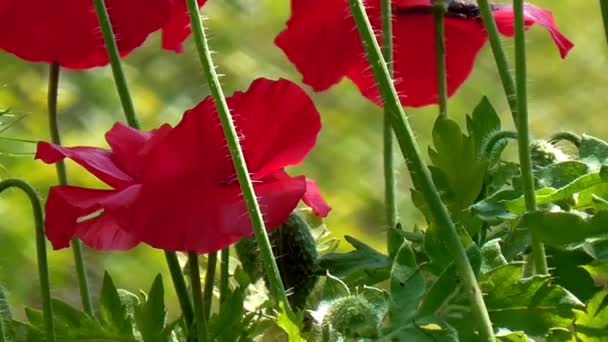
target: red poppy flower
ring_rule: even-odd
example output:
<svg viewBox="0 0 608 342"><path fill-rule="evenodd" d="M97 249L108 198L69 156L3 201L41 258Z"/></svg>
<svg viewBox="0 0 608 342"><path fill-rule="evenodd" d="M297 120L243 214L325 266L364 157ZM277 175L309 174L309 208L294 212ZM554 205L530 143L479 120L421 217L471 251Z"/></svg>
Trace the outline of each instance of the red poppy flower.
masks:
<svg viewBox="0 0 608 342"><path fill-rule="evenodd" d="M352 79L363 95L380 105L382 101L363 49L360 38L346 0L291 0L292 15L287 24L287 29L280 34L275 41L303 76L303 82L313 87L314 91L324 91L345 77ZM433 15L430 0L393 0L394 20L394 65L396 85L403 105L418 107L438 103L437 73L435 64L436 56ZM445 20L448 93L452 96L470 75L477 55L487 42L488 38L476 4L457 0L451 0ZM525 23L527 28L537 23L549 31L563 58L574 45L559 32L551 12L526 3L525 8ZM511 5L494 5L493 10L500 32L507 37L514 36L514 15ZM379 0L366 0L365 4L372 24L379 36L381 31L380 8Z"/></svg>
<svg viewBox="0 0 608 342"><path fill-rule="evenodd" d="M55 249L67 247L72 237L77 236L90 246L99 250L127 250L142 242L163 250L209 252L217 251L252 234L252 229L213 100L208 98L189 111L174 129L167 125L147 134L117 123L105 136L112 150L88 147L64 148L46 143L39 143L36 158L48 163L54 163L64 158L72 159L108 185L113 190L99 190L68 186L56 186L51 188L46 206L46 232ZM299 164L314 146L321 127L319 114L308 96L297 85L285 80L274 81L259 79L245 92L236 94L228 99L242 143L245 156L267 227L272 230L283 223L301 199L320 216L326 216L330 209L321 196L317 185L304 177L290 177L284 170L287 166Z"/></svg>
<svg viewBox="0 0 608 342"><path fill-rule="evenodd" d="M25 60L35 62L57 63L64 67L75 69L84 69L107 64L108 60L105 46L92 0L1 0L0 5L0 48ZM181 51L183 42L190 32L185 0L105 0L108 9L121 55L125 56L142 44L151 33L163 29L163 47L168 50ZM201 6L207 1L199 0Z"/></svg>

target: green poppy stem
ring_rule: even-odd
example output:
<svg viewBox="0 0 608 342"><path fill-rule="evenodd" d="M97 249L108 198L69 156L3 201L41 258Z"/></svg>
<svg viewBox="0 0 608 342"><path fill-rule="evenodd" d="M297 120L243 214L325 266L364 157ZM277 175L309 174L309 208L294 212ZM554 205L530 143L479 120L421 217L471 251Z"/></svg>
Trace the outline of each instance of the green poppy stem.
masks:
<svg viewBox="0 0 608 342"><path fill-rule="evenodd" d="M217 263L217 252L208 254L207 267L205 277L205 282L203 296L203 305L205 317L208 319L211 313L211 308L213 296L213 292L215 280L216 267Z"/></svg>
<svg viewBox="0 0 608 342"><path fill-rule="evenodd" d="M511 110L513 119L516 127L518 122L517 107L517 97L515 83L510 72L506 54L502 45L500 35L488 0L478 0L478 4L481 16L483 20L489 39L499 74L508 103Z"/></svg>
<svg viewBox="0 0 608 342"><path fill-rule="evenodd" d="M433 11L435 31L436 59L437 76L439 100L439 116L446 119L448 115L448 100L447 77L446 55L445 42L445 21L446 5L444 0L433 0Z"/></svg>
<svg viewBox="0 0 608 342"><path fill-rule="evenodd" d="M4 321L1 317L0 319L0 342L6 342L7 340L6 336L4 331L5 331L4 325Z"/></svg>
<svg viewBox="0 0 608 342"><path fill-rule="evenodd" d="M603 21L603 22L605 33L607 44L608 42L608 0L599 0Z"/></svg>
<svg viewBox="0 0 608 342"><path fill-rule="evenodd" d="M293 314L290 308L265 226L263 218L240 144L233 120L220 84L211 55L200 14L199 8L196 0L187 0L194 40L203 70L207 79L211 95L214 100L228 146L235 168L254 231L256 239L266 274L270 284L270 288L274 298L285 307L290 318Z"/></svg>
<svg viewBox="0 0 608 342"><path fill-rule="evenodd" d="M48 91L47 98L49 121L49 125L51 136L51 141L57 145L61 145L61 139L58 121L58 91L60 71L60 66L55 63L50 65ZM86 268L83 255L83 248L82 243L77 237L71 240L71 245L79 284L82 307L87 314L93 315L93 309ZM65 162L62 160L55 164L58 180L60 185L68 185L68 180Z"/></svg>
<svg viewBox="0 0 608 342"><path fill-rule="evenodd" d="M208 342L208 336L207 317L205 313L202 288L197 254L193 252L188 253L188 254L188 259L191 284L192 293L194 305L194 309L196 328L198 338L198 342Z"/></svg>
<svg viewBox="0 0 608 342"><path fill-rule="evenodd" d="M224 302L226 301L228 293L229 278L230 248L228 247L221 251L220 272L220 311L223 311L224 306Z"/></svg>
<svg viewBox="0 0 608 342"><path fill-rule="evenodd" d="M104 0L94 0L96 12L99 20L110 62L115 82L121 103L128 125L133 128L140 129L140 125L133 104L132 98L129 91L128 84L122 66L120 56L116 42L108 13ZM183 278L182 272L178 262L176 252L165 251L166 260L170 271L175 289L187 324L190 325L192 321L193 313L192 307Z"/></svg>
<svg viewBox="0 0 608 342"><path fill-rule="evenodd" d="M446 207L442 202L438 191L432 180L429 170L424 161L420 150L399 99L370 22L365 10L362 0L349 0L350 7L363 43L370 64L375 76L385 104L391 114L391 121L395 134L411 173L416 175L418 189L423 195L434 218L434 223L440 228L449 248L453 253L456 266L465 291L469 296L473 317L478 326L480 336L483 341L495 341L492 325L479 287L462 243Z"/></svg>
<svg viewBox="0 0 608 342"><path fill-rule="evenodd" d="M32 186L23 180L17 179L6 179L0 183L0 193L12 187L22 190L28 197L32 207L35 224L36 245L38 264L38 270L43 311L46 342L56 342L52 306L51 301L50 284L46 245L46 241L43 223L43 212L40 198Z"/></svg>
<svg viewBox="0 0 608 342"><path fill-rule="evenodd" d="M527 68L525 38L524 13L524 5L523 0L513 0L513 6L515 17L515 43L516 79L518 126L518 144L520 164L522 176L524 194L527 212L532 212L537 210L535 195L534 181L530 151L530 144L528 118L527 83ZM535 269L537 274L548 274L547 262L544 247L541 241L532 234L532 246Z"/></svg>
<svg viewBox="0 0 608 342"><path fill-rule="evenodd" d="M393 246L400 246L401 243L393 243L393 241L401 238L396 230L398 218L398 213L396 197L396 186L393 148L393 131L390 119L390 113L386 106L383 117L383 162L385 186L385 199L386 221L389 229L387 235L387 248L390 255L395 255L397 251ZM383 43L383 53L391 78L393 75L393 55L394 51L393 36L392 9L391 0L382 0L382 5Z"/></svg>

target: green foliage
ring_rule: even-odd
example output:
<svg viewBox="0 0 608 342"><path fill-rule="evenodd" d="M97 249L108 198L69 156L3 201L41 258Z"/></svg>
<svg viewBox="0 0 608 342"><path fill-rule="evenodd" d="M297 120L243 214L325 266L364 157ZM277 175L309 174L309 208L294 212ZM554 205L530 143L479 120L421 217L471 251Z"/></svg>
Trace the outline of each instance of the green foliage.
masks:
<svg viewBox="0 0 608 342"><path fill-rule="evenodd" d="M415 316L420 298L425 294L425 282L420 269L418 265L413 251L408 241L404 241L395 258L392 266L390 280L391 297L390 314L390 318L393 325L401 325L409 321Z"/></svg>

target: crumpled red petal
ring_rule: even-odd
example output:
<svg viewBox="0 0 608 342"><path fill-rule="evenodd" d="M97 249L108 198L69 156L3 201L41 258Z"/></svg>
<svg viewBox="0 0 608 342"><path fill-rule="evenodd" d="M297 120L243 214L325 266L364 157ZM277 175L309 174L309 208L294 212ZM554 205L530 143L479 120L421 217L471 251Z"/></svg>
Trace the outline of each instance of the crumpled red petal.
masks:
<svg viewBox="0 0 608 342"><path fill-rule="evenodd" d="M383 104L372 73L363 51L360 39L346 1L340 0L291 0L292 14L287 24L287 29L278 36L275 41L303 76L303 81L317 91L326 90L346 76L356 84L362 94L378 105ZM396 87L403 105L413 107L420 107L438 103L438 92L435 62L434 27L430 0L399 0L393 2L394 16L394 35L395 57L394 64ZM446 48L448 87L448 95L453 95L462 85L470 75L479 52L487 42L487 34L479 18L460 18L447 16L446 21ZM526 26L537 23L548 29L564 57L574 45L558 30L552 13L526 3ZM494 5L494 12L499 28L504 35L512 36L514 15L510 6ZM381 30L379 0L369 0L365 2L368 15L378 36ZM421 11L408 11L415 7Z"/></svg>
<svg viewBox="0 0 608 342"><path fill-rule="evenodd" d="M140 242L122 228L130 219L129 208L137 196L139 186L134 186L121 191L107 190L95 190L69 186L51 187L45 208L46 214L45 228L47 236L54 249L59 249L68 247L73 237L79 237L89 246L98 250L129 250ZM99 212L98 216L87 218L88 215L95 214Z"/></svg>
<svg viewBox="0 0 608 342"><path fill-rule="evenodd" d="M72 147L68 148L44 142L39 142L37 146L37 150L35 158L43 161L48 164L55 163L65 158L69 158L82 166L102 181L116 189L122 189L134 183L134 179L128 174L123 171L115 162L110 151L104 149L92 147Z"/></svg>
<svg viewBox="0 0 608 342"><path fill-rule="evenodd" d="M560 32L552 13L549 11L530 4L524 4L524 17L526 29L535 24L539 24L548 30L560 52L561 57L565 58L574 45L571 41ZM499 31L504 35L510 37L514 36L515 32L514 27L514 13L511 5L494 5L495 8L493 12Z"/></svg>
<svg viewBox="0 0 608 342"><path fill-rule="evenodd" d="M311 208L316 215L323 218L328 216L332 208L328 204L324 199L321 194L320 190L317 183L310 179L306 179L306 192L303 197L303 202Z"/></svg>
<svg viewBox="0 0 608 342"><path fill-rule="evenodd" d="M135 223L130 227L134 235L140 237L143 242L160 249L175 251L193 251L203 254L217 251L253 234L252 228L244 201L238 184L224 187L219 186L211 187L207 184L198 184L193 180L178 183L154 184L144 184L140 198L134 211ZM286 220L306 191L306 183L303 177L254 184L259 203L268 229L276 228Z"/></svg>
<svg viewBox="0 0 608 342"><path fill-rule="evenodd" d="M92 0L3 0L0 6L0 48L30 62L57 63L64 67L74 69L85 69L108 64L108 57ZM186 1L174 0L105 0L112 23L120 54L124 57L142 44L150 34L162 28L164 31L163 46L167 49L180 52L182 43L190 34L187 17L182 14ZM206 1L200 0L201 7Z"/></svg>

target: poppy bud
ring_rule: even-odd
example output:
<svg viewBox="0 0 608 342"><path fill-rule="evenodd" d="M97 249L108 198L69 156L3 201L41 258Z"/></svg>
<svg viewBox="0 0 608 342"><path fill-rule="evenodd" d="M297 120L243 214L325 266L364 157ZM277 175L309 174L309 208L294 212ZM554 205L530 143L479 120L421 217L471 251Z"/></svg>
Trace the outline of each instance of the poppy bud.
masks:
<svg viewBox="0 0 608 342"><path fill-rule="evenodd" d="M373 338L378 336L380 328L381 322L377 314L375 306L371 303L362 295L357 295L340 298L332 302L327 315L324 319L324 324L328 325L333 330L346 338Z"/></svg>
<svg viewBox="0 0 608 342"><path fill-rule="evenodd" d="M570 158L560 149L554 145L549 142L542 140L535 140L530 146L531 157L534 167L545 167L549 165L564 161Z"/></svg>

